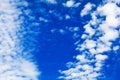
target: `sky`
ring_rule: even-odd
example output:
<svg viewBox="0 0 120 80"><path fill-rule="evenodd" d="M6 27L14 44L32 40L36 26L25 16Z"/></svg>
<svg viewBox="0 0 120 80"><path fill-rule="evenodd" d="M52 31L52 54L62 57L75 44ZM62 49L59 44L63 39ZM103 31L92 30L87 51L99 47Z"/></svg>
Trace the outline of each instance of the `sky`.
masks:
<svg viewBox="0 0 120 80"><path fill-rule="evenodd" d="M120 0L0 0L0 80L119 80L120 72L120 14Z"/></svg>

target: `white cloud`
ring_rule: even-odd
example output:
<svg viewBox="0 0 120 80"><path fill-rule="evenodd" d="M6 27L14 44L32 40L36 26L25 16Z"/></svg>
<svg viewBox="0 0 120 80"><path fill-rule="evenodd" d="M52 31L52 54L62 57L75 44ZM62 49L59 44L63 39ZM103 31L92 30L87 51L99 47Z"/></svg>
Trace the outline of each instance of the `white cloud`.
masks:
<svg viewBox="0 0 120 80"><path fill-rule="evenodd" d="M40 0L40 1L50 4L57 4L57 1L55 0Z"/></svg>
<svg viewBox="0 0 120 80"><path fill-rule="evenodd" d="M108 47L105 43L101 43L99 42L96 47L96 53L101 53L111 50L109 45Z"/></svg>
<svg viewBox="0 0 120 80"><path fill-rule="evenodd" d="M85 31L81 37L84 40L82 44L78 42L77 43L76 45L79 46L75 49L77 50L81 53L75 57L77 61L72 63L73 62L71 62L73 66L69 67L68 70L61 71L62 75L63 74L62 78L66 80L98 80L99 77L103 75L105 76L105 75L101 73L102 68L105 66L104 63L107 60L105 59L109 59L108 55L104 53L107 52L108 52L112 50L115 51L119 49L119 47L117 46L113 46L116 44L113 42L117 42L117 39L120 38L119 28L120 24L119 22L120 18L119 16L120 14L120 8L117 4L117 0L116 0L112 2L112 0L107 2L107 0L106 1L106 3L101 4L103 5L98 6L96 10L90 13L88 12L92 9L92 5L95 5L89 3L85 5L88 6L84 8L81 12L81 16L83 16L89 14L90 14L92 19L84 26ZM105 19L101 19L104 17L105 17ZM120 45L119 43L116 45ZM98 17L99 15L99 19Z"/></svg>
<svg viewBox="0 0 120 80"><path fill-rule="evenodd" d="M92 40L85 40L85 42L86 48L90 49L96 47L96 41Z"/></svg>
<svg viewBox="0 0 120 80"><path fill-rule="evenodd" d="M110 29L104 29L107 31L104 31L104 35L101 37L99 39L105 42L112 41L116 40L119 36L119 34L118 30Z"/></svg>
<svg viewBox="0 0 120 80"><path fill-rule="evenodd" d="M74 5L74 1L72 0L68 0L70 1L67 1L65 5L68 7L70 7Z"/></svg>
<svg viewBox="0 0 120 80"><path fill-rule="evenodd" d="M18 33L20 32L18 32L21 27L22 27L20 23L22 22L21 20L17 20L19 16L22 12L18 9L14 8L16 7L15 4L17 4L17 2L11 1L14 3L10 3L10 1L8 0L3 0L3 1L1 0L0 3L0 14L1 12L0 17L0 79L3 80L39 80L37 79L40 74L40 73L37 69L37 67L35 63L31 60L28 59L26 55L26 57L21 56L23 55L20 55L26 53L27 51L24 52L22 49L25 47L21 45L20 41L20 37L22 34L21 32L19 36ZM27 56L29 57L29 55ZM19 1L18 3L19 4Z"/></svg>
<svg viewBox="0 0 120 80"><path fill-rule="evenodd" d="M97 61L101 61L107 59L107 55L99 54L98 53L95 57Z"/></svg>
<svg viewBox="0 0 120 80"><path fill-rule="evenodd" d="M106 16L106 19L105 24L111 27L118 27L120 25L119 20L120 19L116 16L120 14L120 10L119 6L118 8L116 4L112 3L107 3L107 4L103 6L98 8L98 12L99 12L101 16Z"/></svg>
<svg viewBox="0 0 120 80"><path fill-rule="evenodd" d="M113 50L116 51L120 49L120 46L118 45L116 46L115 47L114 45Z"/></svg>
<svg viewBox="0 0 120 80"><path fill-rule="evenodd" d="M91 61L89 60L84 56L86 55L77 55L76 58L78 60L82 63L86 63Z"/></svg>
<svg viewBox="0 0 120 80"><path fill-rule="evenodd" d="M70 15L66 14L68 15L65 15L65 19L70 19L71 18Z"/></svg>
<svg viewBox="0 0 120 80"><path fill-rule="evenodd" d="M61 34L65 34L67 32L63 29L59 29L59 31Z"/></svg>
<svg viewBox="0 0 120 80"><path fill-rule="evenodd" d="M85 34L86 33L90 36L92 36L95 32L95 31L91 26L90 28L90 24L88 24L84 26L85 30Z"/></svg>
<svg viewBox="0 0 120 80"><path fill-rule="evenodd" d="M48 3L56 4L57 3L56 0L47 0Z"/></svg>
<svg viewBox="0 0 120 80"><path fill-rule="evenodd" d="M39 20L44 22L48 22L48 20L42 17L39 17Z"/></svg>
<svg viewBox="0 0 120 80"><path fill-rule="evenodd" d="M81 67L85 70L90 70L88 71L93 70L93 67L91 65L86 64Z"/></svg>
<svg viewBox="0 0 120 80"><path fill-rule="evenodd" d="M113 2L117 4L119 4L120 2L120 0L103 0L104 3L109 2Z"/></svg>
<svg viewBox="0 0 120 80"><path fill-rule="evenodd" d="M89 14L89 12L93 9L91 8L95 7L95 5L91 3L87 3L84 7L84 8L81 12L80 14L82 17L88 14Z"/></svg>
<svg viewBox="0 0 120 80"><path fill-rule="evenodd" d="M76 3L75 2L74 0L70 0L66 1L66 3L63 3L63 6L68 7L78 7L80 4L80 2Z"/></svg>
<svg viewBox="0 0 120 80"><path fill-rule="evenodd" d="M5 80L31 80L29 79L39 80L37 78L39 74L40 73L36 73L38 72L35 65L33 65L35 64L27 60L21 58L15 57L17 58L13 59L10 61L5 60L3 56L1 56L0 63L1 61L0 67L1 65L0 70L0 79ZM6 55L9 56L11 55Z"/></svg>
<svg viewBox="0 0 120 80"><path fill-rule="evenodd" d="M87 34L83 34L81 37L82 39L86 39L88 37Z"/></svg>
<svg viewBox="0 0 120 80"><path fill-rule="evenodd" d="M75 26L76 27L72 26L74 27L67 27L65 28L72 32L77 32L81 29L80 28Z"/></svg>

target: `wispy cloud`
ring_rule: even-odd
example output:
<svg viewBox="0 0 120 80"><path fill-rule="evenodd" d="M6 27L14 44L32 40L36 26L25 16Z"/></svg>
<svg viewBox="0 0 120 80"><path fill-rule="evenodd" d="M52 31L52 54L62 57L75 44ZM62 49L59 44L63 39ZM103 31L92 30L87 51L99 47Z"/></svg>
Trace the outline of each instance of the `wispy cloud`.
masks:
<svg viewBox="0 0 120 80"><path fill-rule="evenodd" d="M38 0L40 3L41 1L49 4L57 4L57 0Z"/></svg>
<svg viewBox="0 0 120 80"><path fill-rule="evenodd" d="M17 0L16 2L9 0L0 0L0 80L37 80L38 76L40 73L37 69L37 67L35 63L31 60L28 59L26 55L26 58L21 55L22 54L26 53L27 51L24 52L22 49L25 47L21 45L20 36L23 35L18 32L21 27L21 22L23 21L19 20L19 15L22 13L19 8L18 10L15 5L17 4ZM18 33L20 34L19 36Z"/></svg>
<svg viewBox="0 0 120 80"><path fill-rule="evenodd" d="M112 50L115 51L119 49L119 47L118 47L120 43L119 43L115 45L114 42L116 42L120 37L119 28L120 30L120 22L119 24L120 19L119 14L120 16L120 7L117 5L119 1L118 0L112 1L113 0L109 1L105 0L107 1L101 5L98 6L95 11L94 11L90 13L89 12L94 4L89 4L91 3L86 4L84 8L81 12L81 17L83 17L87 15L89 13L90 16L91 14L91 18L92 18L84 27L85 30L81 37L82 40L83 38L83 42L82 44L78 43L77 44L76 43L77 47L76 49L81 53L74 58L76 58L76 62L69 62L68 65L68 70L60 71L60 72L64 75L58 78L62 78L66 80L98 80L99 78L103 78L104 74L101 72L103 67L105 66L104 64L107 59L109 59L109 56L104 52L108 52Z"/></svg>

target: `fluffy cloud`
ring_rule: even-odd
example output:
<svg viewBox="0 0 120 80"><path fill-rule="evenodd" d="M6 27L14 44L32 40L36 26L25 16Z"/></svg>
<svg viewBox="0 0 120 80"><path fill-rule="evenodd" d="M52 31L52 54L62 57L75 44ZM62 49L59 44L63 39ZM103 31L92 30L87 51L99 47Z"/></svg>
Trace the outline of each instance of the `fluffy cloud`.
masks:
<svg viewBox="0 0 120 80"><path fill-rule="evenodd" d="M89 12L93 9L91 8L95 7L95 5L90 3L88 3L83 7L85 8L81 11L80 15L82 16L86 16L85 15L89 14Z"/></svg>
<svg viewBox="0 0 120 80"><path fill-rule="evenodd" d="M75 0L67 0L66 3L63 3L63 6L71 8L69 7L78 7L80 4L80 2L76 3Z"/></svg>
<svg viewBox="0 0 120 80"><path fill-rule="evenodd" d="M0 79L3 80L38 80L37 78L40 73L37 69L37 67L35 63L31 60L27 58L27 55L26 58L21 55L22 54L26 53L27 51L23 52L24 46L21 45L20 36L23 34L21 33L20 33L21 35L18 35L19 32L18 32L21 27L21 24L19 24L23 21L19 20L18 19L18 18L21 13L21 11L20 10L15 8L16 6L14 5L18 3L13 1L7 0L0 0Z"/></svg>
<svg viewBox="0 0 120 80"><path fill-rule="evenodd" d="M76 45L79 46L75 49L79 50L80 54L76 56L76 60L78 61L72 63L71 61L71 64L75 66L73 66L69 67L68 70L61 71L62 74L64 75L59 78L62 78L66 80L97 80L101 78L99 77L105 74L101 73L102 68L105 66L104 63L107 60L105 59L109 59L109 56L104 52L108 52L112 50L114 50L115 51L119 49L119 44L115 46L114 47L114 42L117 41L118 38L120 38L119 29L120 24L119 22L120 16L119 18L120 12L120 7L117 5L119 1L117 0L113 1L113 0L108 1L106 0L107 1L102 3L104 4L98 6L94 12L89 13L90 10L92 10L92 6L95 4L89 4L91 3L86 4L84 8L81 12L81 17L83 17L85 15L90 14L92 19L84 26L85 31L81 37L81 39L83 39L84 40L82 44L77 43Z"/></svg>

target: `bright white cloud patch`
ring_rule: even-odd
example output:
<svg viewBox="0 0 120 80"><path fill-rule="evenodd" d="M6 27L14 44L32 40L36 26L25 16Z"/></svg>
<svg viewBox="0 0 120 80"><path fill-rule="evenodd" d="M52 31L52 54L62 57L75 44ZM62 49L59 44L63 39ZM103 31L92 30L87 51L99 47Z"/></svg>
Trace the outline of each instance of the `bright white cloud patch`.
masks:
<svg viewBox="0 0 120 80"><path fill-rule="evenodd" d="M69 70L59 71L64 75L60 77L58 78L62 78L66 80L96 80L101 79L104 74L100 72L105 65L104 64L106 59L109 59L109 56L104 52L108 52L112 50L115 51L119 49L119 42L118 44L114 46L114 42L120 39L120 16L119 18L120 12L120 8L115 1L118 1L116 0L114 1L109 1L105 3L104 4L97 7L96 11L91 12L90 14L92 19L84 26L85 31L81 37L84 41L82 44L77 43L76 45L79 46L75 49L79 50L80 54L76 56L77 62L71 62L71 68L69 63ZM83 16L88 14L94 4L93 4L87 3L89 4L86 4L84 9L82 10L81 14L82 18Z"/></svg>
<svg viewBox="0 0 120 80"><path fill-rule="evenodd" d="M19 20L18 21L18 17L21 13L21 11L20 10L15 8L16 6L14 5L18 3L17 2L16 0L15 3L14 2L14 1L6 0L0 0L0 80L38 80L37 78L39 74L38 70L37 70L36 66L32 60L29 60L22 57L21 54L24 54L24 51L22 50L24 46L21 45L20 40L18 37L19 37L23 34L17 35L19 32L18 32L21 26L21 24L19 24L23 21ZM13 2L12 4L9 2Z"/></svg>
<svg viewBox="0 0 120 80"><path fill-rule="evenodd" d="M76 0L67 0L65 4L64 2L63 5L66 7L77 7L81 4L79 2L77 3L74 1Z"/></svg>
<svg viewBox="0 0 120 80"><path fill-rule="evenodd" d="M81 11L80 15L82 16L86 16L85 15L89 14L89 12L93 9L91 8L95 7L95 5L90 3L88 3L83 7L85 8Z"/></svg>

